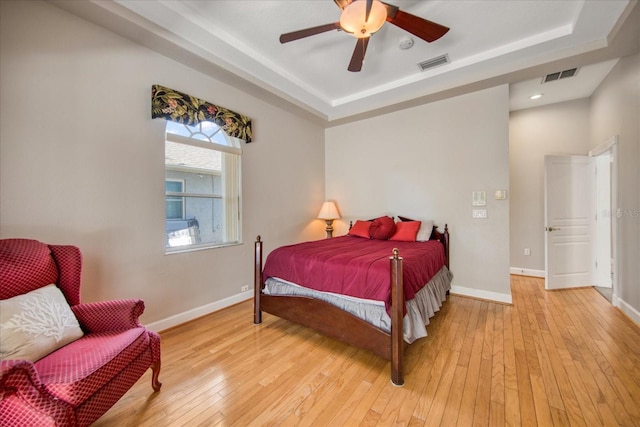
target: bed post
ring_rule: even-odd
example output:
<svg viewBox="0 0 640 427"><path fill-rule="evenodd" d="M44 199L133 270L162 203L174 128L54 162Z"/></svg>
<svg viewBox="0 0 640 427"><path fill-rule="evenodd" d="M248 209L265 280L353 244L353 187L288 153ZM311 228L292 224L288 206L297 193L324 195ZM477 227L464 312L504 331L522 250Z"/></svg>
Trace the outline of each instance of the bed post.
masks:
<svg viewBox="0 0 640 427"><path fill-rule="evenodd" d="M262 289L262 244L261 237L258 235L256 239L255 246L255 256L254 279L254 324L260 324L262 321L262 313L261 309L260 300Z"/></svg>
<svg viewBox="0 0 640 427"><path fill-rule="evenodd" d="M394 385L401 386L404 384L404 378L403 359L404 351L403 328L403 314L404 308L402 259L399 255L398 248L393 248L393 257L390 257L391 299L391 379Z"/></svg>
<svg viewBox="0 0 640 427"><path fill-rule="evenodd" d="M449 235L448 224L445 224L444 231L444 248L446 260L446 265L448 269L449 267Z"/></svg>

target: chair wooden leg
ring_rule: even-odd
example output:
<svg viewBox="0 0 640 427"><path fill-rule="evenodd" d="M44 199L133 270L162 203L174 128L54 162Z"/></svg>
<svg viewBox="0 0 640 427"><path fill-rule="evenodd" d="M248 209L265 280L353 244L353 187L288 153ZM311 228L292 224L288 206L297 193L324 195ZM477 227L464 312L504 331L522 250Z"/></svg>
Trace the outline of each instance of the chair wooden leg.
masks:
<svg viewBox="0 0 640 427"><path fill-rule="evenodd" d="M159 391L162 385L158 378L159 376L161 364L159 360L158 362L156 362L151 365L152 373L152 386L154 391L157 392Z"/></svg>

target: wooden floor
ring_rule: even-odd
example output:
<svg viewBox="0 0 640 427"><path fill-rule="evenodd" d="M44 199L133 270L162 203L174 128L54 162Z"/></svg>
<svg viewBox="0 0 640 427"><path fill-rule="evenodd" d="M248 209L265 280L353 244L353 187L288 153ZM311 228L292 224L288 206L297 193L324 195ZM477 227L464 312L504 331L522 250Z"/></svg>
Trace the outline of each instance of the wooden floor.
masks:
<svg viewBox="0 0 640 427"><path fill-rule="evenodd" d="M406 384L395 388L389 380L389 363L366 351L359 350L265 313L263 325L252 325L252 302L245 302L162 333L162 391L153 394L149 371L95 426L245 426L252 425L411 426L560 425L592 426L603 425L640 426L640 329L592 288L546 292L540 279L512 275L513 305L504 305L451 295L428 327L429 336L413 344L406 353Z"/></svg>

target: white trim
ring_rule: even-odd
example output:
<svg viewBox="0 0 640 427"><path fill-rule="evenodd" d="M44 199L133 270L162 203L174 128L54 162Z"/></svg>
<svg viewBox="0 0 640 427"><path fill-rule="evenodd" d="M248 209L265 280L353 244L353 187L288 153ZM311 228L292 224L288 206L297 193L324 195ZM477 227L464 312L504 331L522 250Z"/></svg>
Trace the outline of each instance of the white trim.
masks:
<svg viewBox="0 0 640 427"><path fill-rule="evenodd" d="M213 302L169 317L158 321L147 324L144 325L149 329L155 332L159 332L173 327L228 307L233 305L253 298L253 290L249 290L218 301Z"/></svg>
<svg viewBox="0 0 640 427"><path fill-rule="evenodd" d="M605 143L604 143L590 150L588 154L590 157L594 157L604 153L611 150L618 142L618 136L616 135L608 139Z"/></svg>
<svg viewBox="0 0 640 427"><path fill-rule="evenodd" d="M640 326L640 311L637 310L632 306L623 300L619 298L614 294L612 300L613 305L617 307L639 326Z"/></svg>
<svg viewBox="0 0 640 427"><path fill-rule="evenodd" d="M519 275L529 276L534 277L545 278L545 270L540 270L528 269L516 267L510 267L510 274Z"/></svg>
<svg viewBox="0 0 640 427"><path fill-rule="evenodd" d="M220 176L222 175L221 171L217 170L206 169L206 168L187 167L172 165L166 165L165 168L166 170L179 172L196 173L209 175L216 176Z"/></svg>
<svg viewBox="0 0 640 427"><path fill-rule="evenodd" d="M613 261L612 270L613 275L612 280L612 288L614 301L619 288L618 279L620 276L620 255L622 252L622 236L620 236L622 227L618 225L617 217L619 198L619 158L618 151L619 135L614 135L605 142L589 151L589 156L593 157L607 152L611 152L611 213L611 249L612 247L611 257ZM614 307L619 305L613 303Z"/></svg>
<svg viewBox="0 0 640 427"><path fill-rule="evenodd" d="M194 193L174 192L165 192L165 196L170 197L183 197L206 198L215 198L222 199L222 194L212 193Z"/></svg>
<svg viewBox="0 0 640 427"><path fill-rule="evenodd" d="M508 294L499 293L483 290L458 286L452 286L450 292L452 294L471 297L480 299L494 301L508 304L512 304L512 296Z"/></svg>

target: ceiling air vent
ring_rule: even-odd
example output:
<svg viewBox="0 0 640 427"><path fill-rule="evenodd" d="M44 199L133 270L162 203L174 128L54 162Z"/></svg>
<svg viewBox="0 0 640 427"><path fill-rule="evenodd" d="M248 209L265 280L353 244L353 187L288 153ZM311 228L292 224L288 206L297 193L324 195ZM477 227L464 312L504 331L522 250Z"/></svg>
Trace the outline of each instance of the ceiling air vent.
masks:
<svg viewBox="0 0 640 427"><path fill-rule="evenodd" d="M561 79L575 76L577 72L577 68L574 68L566 70L560 72L550 73L543 77L542 82L543 83L554 81Z"/></svg>
<svg viewBox="0 0 640 427"><path fill-rule="evenodd" d="M418 66L423 72L432 68L447 64L449 63L448 55L446 54L440 56L427 60L426 60L417 64Z"/></svg>

